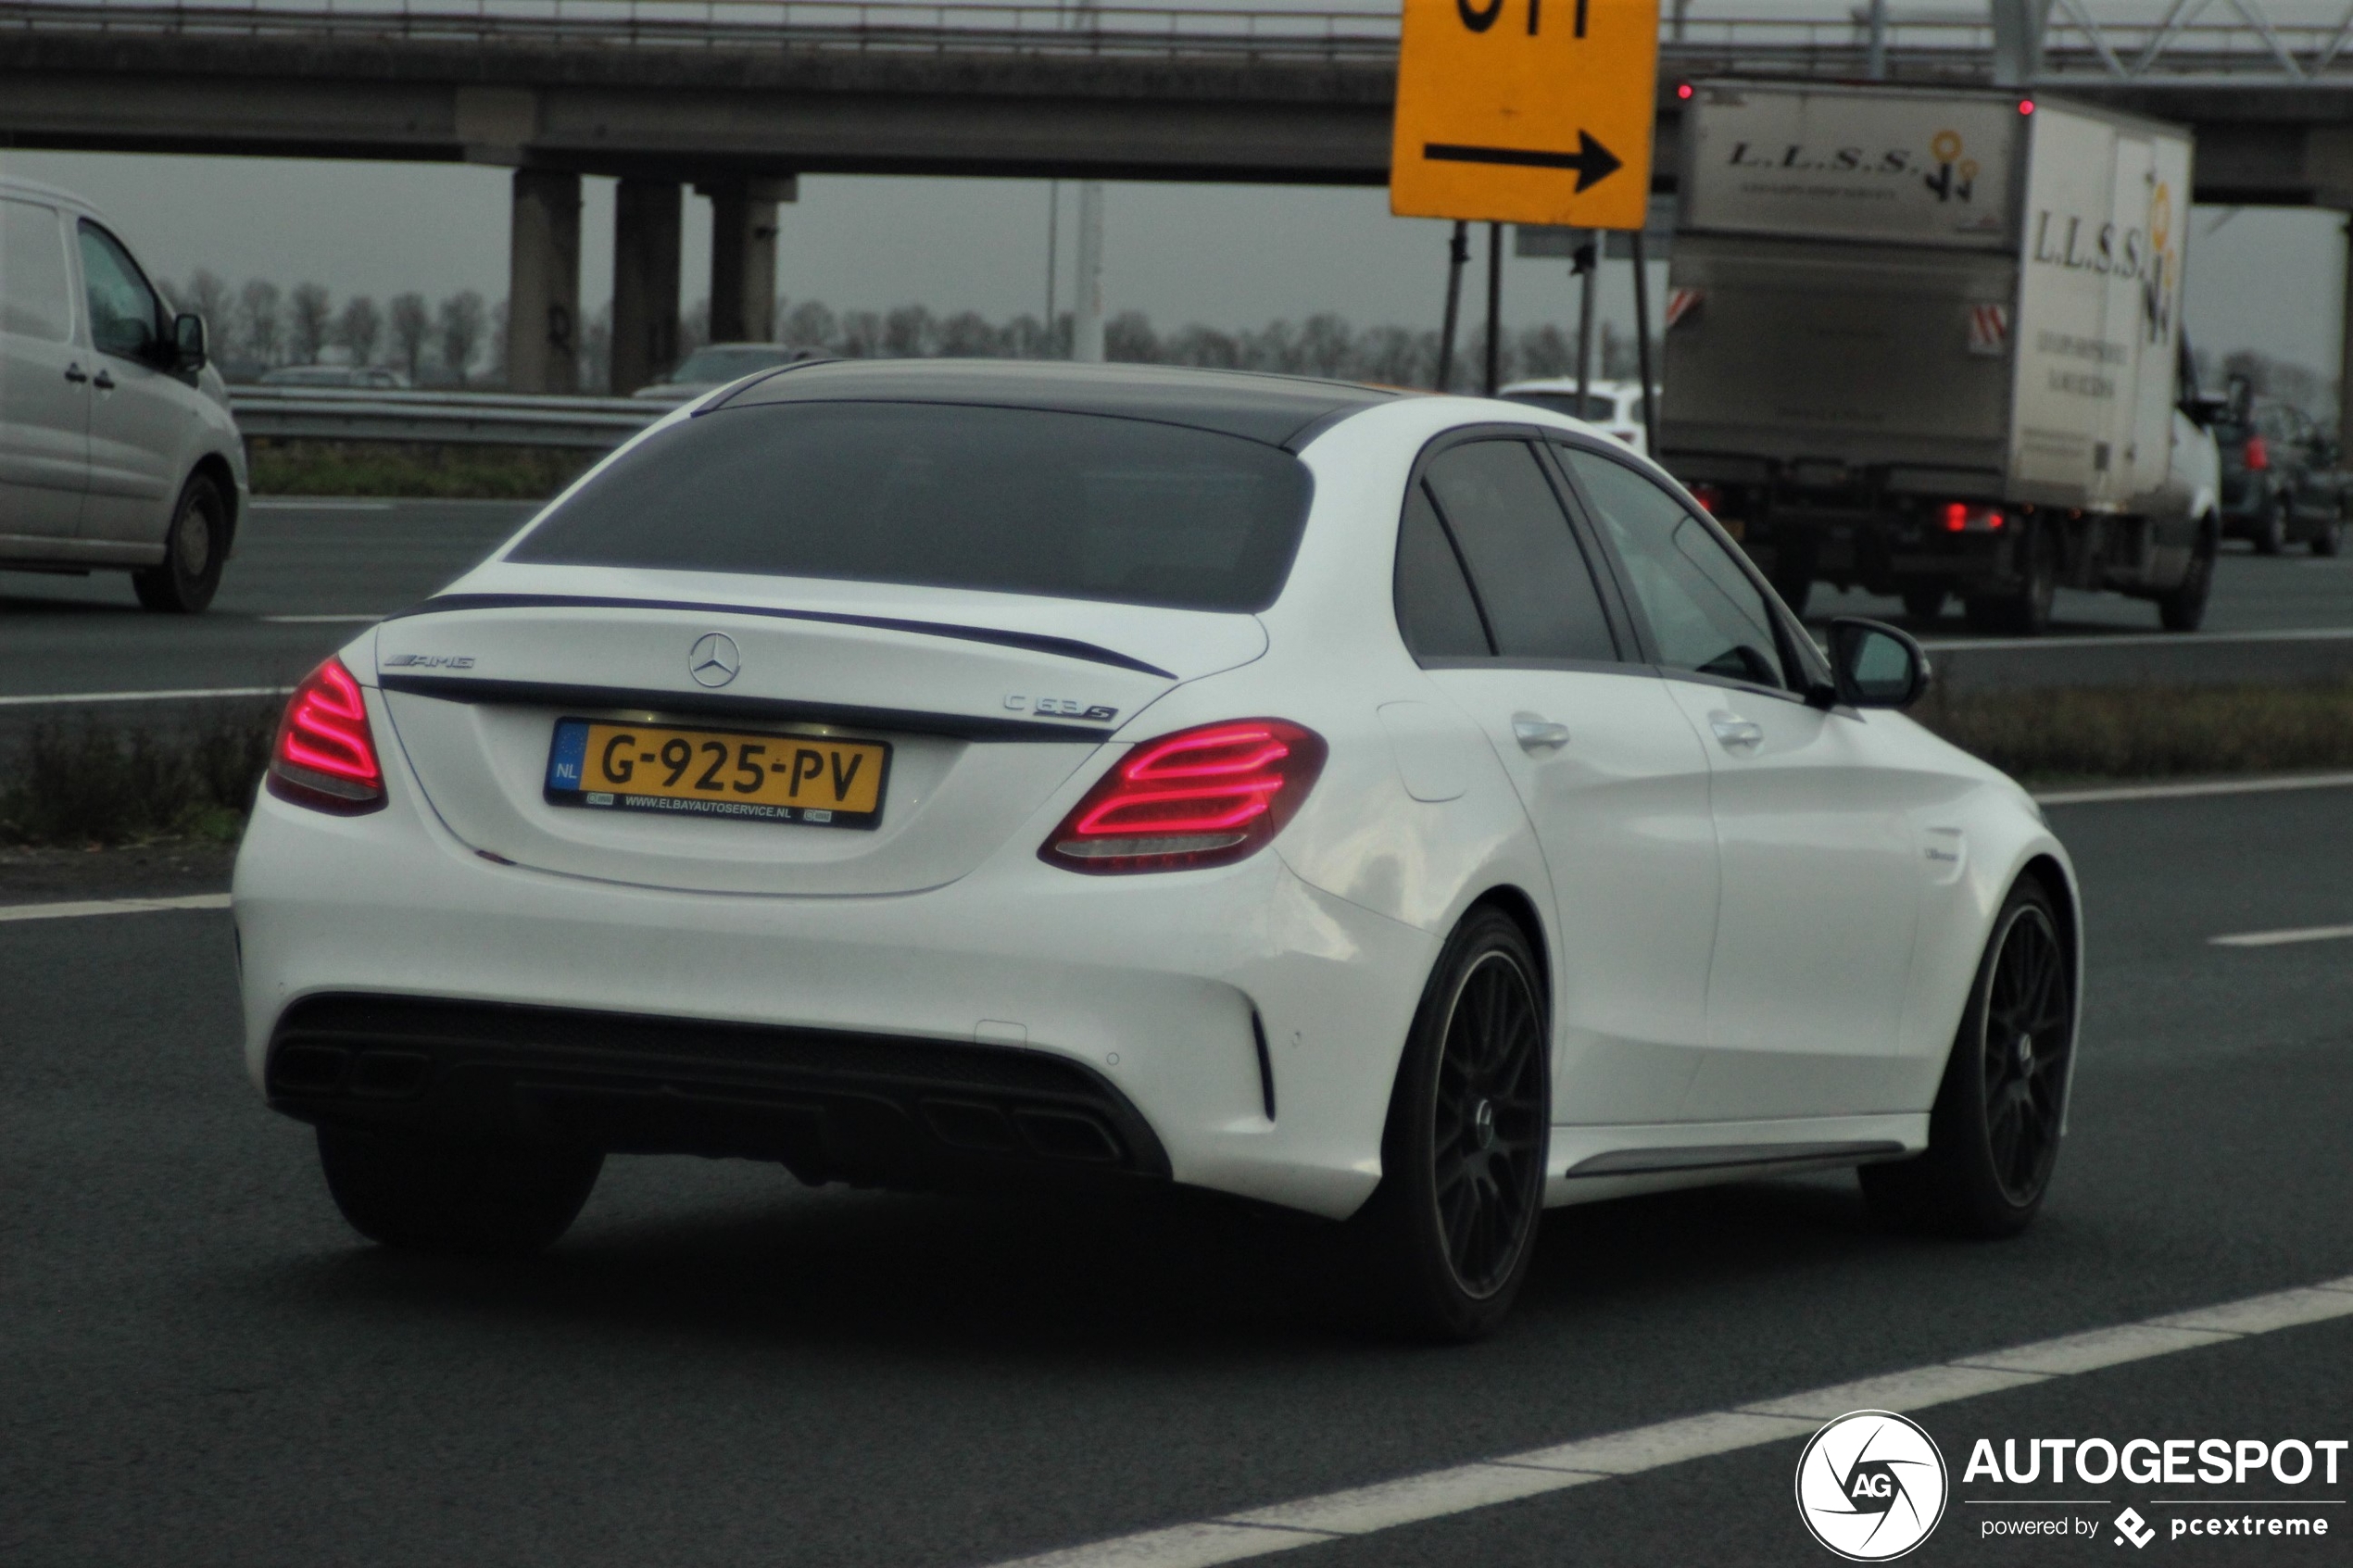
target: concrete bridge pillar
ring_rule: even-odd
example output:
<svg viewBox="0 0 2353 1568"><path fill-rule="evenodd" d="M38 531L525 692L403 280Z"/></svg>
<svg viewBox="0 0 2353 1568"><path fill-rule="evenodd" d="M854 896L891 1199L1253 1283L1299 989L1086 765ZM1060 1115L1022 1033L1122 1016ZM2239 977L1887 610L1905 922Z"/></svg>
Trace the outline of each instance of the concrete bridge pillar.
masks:
<svg viewBox="0 0 2353 1568"><path fill-rule="evenodd" d="M616 196L610 392L623 396L652 382L677 363L683 192L679 182L627 178L618 182Z"/></svg>
<svg viewBox="0 0 2353 1568"><path fill-rule="evenodd" d="M775 248L778 204L797 200L797 181L792 178L741 177L697 183L698 192L710 197L714 207L710 300L710 335L712 342L773 341L775 333Z"/></svg>
<svg viewBox="0 0 2353 1568"><path fill-rule="evenodd" d="M507 358L509 388L520 392L569 394L578 390L578 289L581 188L577 173L524 168L513 173Z"/></svg>

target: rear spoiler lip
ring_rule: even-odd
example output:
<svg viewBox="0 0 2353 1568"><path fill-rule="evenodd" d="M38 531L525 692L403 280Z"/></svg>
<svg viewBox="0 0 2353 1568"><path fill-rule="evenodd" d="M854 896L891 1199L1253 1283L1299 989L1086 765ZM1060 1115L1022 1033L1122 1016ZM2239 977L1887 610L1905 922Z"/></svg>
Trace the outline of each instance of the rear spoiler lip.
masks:
<svg viewBox="0 0 2353 1568"><path fill-rule="evenodd" d="M760 617L846 625L991 644L1137 671L1172 681L1181 679L1174 672L1125 654L1077 639L1007 630L847 613L719 603L566 594L486 593L440 595L386 617L386 621L430 614L515 608L591 608L664 610Z"/></svg>
<svg viewBox="0 0 2353 1568"><path fill-rule="evenodd" d="M810 723L936 734L969 740L1101 744L1112 738L1114 730L1103 726L809 702L700 691L686 692L434 675L381 673L377 684L386 691L468 704L531 706L579 711L585 716L613 709L753 721Z"/></svg>

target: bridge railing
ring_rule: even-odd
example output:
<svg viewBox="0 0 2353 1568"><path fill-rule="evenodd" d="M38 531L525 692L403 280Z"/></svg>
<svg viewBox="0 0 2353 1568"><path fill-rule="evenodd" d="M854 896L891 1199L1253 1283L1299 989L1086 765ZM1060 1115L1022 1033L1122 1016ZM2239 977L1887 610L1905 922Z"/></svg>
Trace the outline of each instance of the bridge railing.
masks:
<svg viewBox="0 0 2353 1568"><path fill-rule="evenodd" d="M1092 6L960 0L0 0L0 38L12 30L363 38L492 44L533 44L598 47L1005 51L1037 55L1306 56L1381 63L1394 56L1400 27L1395 5ZM2353 76L2353 9L2337 20L2273 22L2260 0L2142 0L2125 15L2094 13L2091 0L2056 0L2037 81L2138 80L2156 83L2213 78L2288 82ZM1869 42L1862 6L1822 5L1806 14L1753 15L1702 1L1677 17L1670 3L1662 24L1663 68L1684 74L1862 75ZM1986 81L1994 41L1992 25L1975 6L1891 15L1884 37L1890 75L1898 80Z"/></svg>

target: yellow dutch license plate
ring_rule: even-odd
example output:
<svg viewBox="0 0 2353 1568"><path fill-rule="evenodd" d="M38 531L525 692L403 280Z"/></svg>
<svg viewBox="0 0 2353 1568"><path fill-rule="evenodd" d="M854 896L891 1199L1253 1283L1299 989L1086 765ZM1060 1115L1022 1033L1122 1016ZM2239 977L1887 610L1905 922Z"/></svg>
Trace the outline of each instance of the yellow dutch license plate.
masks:
<svg viewBox="0 0 2353 1568"><path fill-rule="evenodd" d="M569 718L558 721L551 745L545 794L553 805L743 819L847 828L872 828L879 822L890 757L887 744L790 734L727 731Z"/></svg>

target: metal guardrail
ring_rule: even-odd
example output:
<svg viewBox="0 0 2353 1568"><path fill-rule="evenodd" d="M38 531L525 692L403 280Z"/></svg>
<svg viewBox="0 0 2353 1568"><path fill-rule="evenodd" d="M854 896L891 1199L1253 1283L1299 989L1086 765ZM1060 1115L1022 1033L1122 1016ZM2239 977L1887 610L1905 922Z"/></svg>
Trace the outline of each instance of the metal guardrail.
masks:
<svg viewBox="0 0 2353 1568"><path fill-rule="evenodd" d="M431 391L398 391L232 386L230 405L245 437L531 445L593 450L610 450L672 410L673 403L625 398Z"/></svg>
<svg viewBox="0 0 2353 1568"><path fill-rule="evenodd" d="M1401 22L1396 6L1263 7L994 3L989 0L295 0L157 4L152 0L0 0L0 31L80 31L607 47L963 52L1081 56L1300 56L1385 61L1393 57ZM2138 0L2126 14L2094 0L2054 0L2034 82L2133 80L2154 85L2218 80L2294 82L2353 78L2353 7L2334 21L2273 21L2261 0ZM1701 6L1662 6L1662 50L1667 69L1688 74L1767 73L1859 77L1869 47L1863 5L1814 5L1806 15L1714 14ZM1986 81L1994 41L1991 20L1973 6L1888 16L1884 41L1891 77Z"/></svg>

